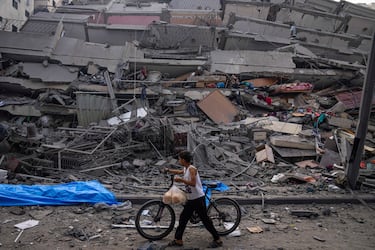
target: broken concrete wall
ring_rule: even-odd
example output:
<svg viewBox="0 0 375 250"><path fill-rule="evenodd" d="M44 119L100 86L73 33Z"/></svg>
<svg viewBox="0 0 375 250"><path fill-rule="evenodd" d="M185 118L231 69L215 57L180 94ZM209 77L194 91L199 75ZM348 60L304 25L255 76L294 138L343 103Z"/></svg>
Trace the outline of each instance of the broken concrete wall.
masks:
<svg viewBox="0 0 375 250"><path fill-rule="evenodd" d="M227 26L232 12L239 16L248 17L257 17L255 18L266 20L269 12L270 6L270 5L262 3L251 2L247 2L235 1L234 2L226 1L223 22Z"/></svg>
<svg viewBox="0 0 375 250"><path fill-rule="evenodd" d="M43 63L45 64L39 63L33 63L25 62L21 63L22 71L29 79L34 80L41 80L42 82L57 83L65 83L69 84L77 78L79 69L74 67L66 67L59 65L55 64Z"/></svg>
<svg viewBox="0 0 375 250"><path fill-rule="evenodd" d="M99 43L112 45L117 46L122 46L126 44L126 42L132 42L135 40L140 40L144 37L148 37L148 29L145 27L134 26L130 27L131 26L115 25L108 25L88 24L87 30L89 42Z"/></svg>
<svg viewBox="0 0 375 250"><path fill-rule="evenodd" d="M65 91L68 89L69 85L56 83L46 83L39 81L32 81L28 79L24 79L13 77L0 77L0 87L5 89L9 87L10 87L14 88L12 92L18 92L22 93L22 89L31 89L35 90L42 89L59 89Z"/></svg>
<svg viewBox="0 0 375 250"><path fill-rule="evenodd" d="M253 34L240 34L236 31L231 32L227 32L225 36L225 40L221 43L220 48L224 50L251 50L255 49L259 51L267 51L271 50L291 44L290 38L282 38L274 36Z"/></svg>
<svg viewBox="0 0 375 250"><path fill-rule="evenodd" d="M301 7L330 13L338 15L347 15L345 14L362 16L364 17L371 18L375 17L375 10L356 4L351 3L347 1L320 0L295 0L295 5Z"/></svg>
<svg viewBox="0 0 375 250"><path fill-rule="evenodd" d="M170 16L169 24L174 24L191 25L210 26L222 26L221 12L217 11L209 10L177 10L171 9L169 10Z"/></svg>
<svg viewBox="0 0 375 250"><path fill-rule="evenodd" d="M292 59L292 53L286 53L270 51L269 52L253 51L221 51L217 50L211 52L211 72L226 72L229 74L237 74L243 72L270 72L289 73L294 72L295 65ZM265 64L268 67L264 67Z"/></svg>
<svg viewBox="0 0 375 250"><path fill-rule="evenodd" d="M12 32L0 31L0 50L3 55L8 55L16 60L35 60L42 61L49 56L49 50L53 37L48 35L38 34L32 34L17 32Z"/></svg>
<svg viewBox="0 0 375 250"><path fill-rule="evenodd" d="M349 5L344 7L341 13L332 12L321 9L307 5L307 6L300 4L295 5L269 3L263 3L261 4L257 2L245 3L237 2L239 3L230 3L226 4L224 19L224 23L227 25L230 18L230 12L234 13L238 16L248 17L288 24L294 23L298 27L306 27L322 31L356 34L362 35L371 36L375 26L375 11L372 11L373 15L369 17L358 14L354 14L348 9ZM338 3L334 1L334 5L336 9Z"/></svg>
<svg viewBox="0 0 375 250"><path fill-rule="evenodd" d="M338 34L318 31L313 29L301 27L297 27L296 39L307 43L316 44L330 48L336 48L343 51L346 51L353 47L355 48L362 44L366 45L363 41L359 41L359 44L355 44L357 39L352 36L343 34ZM233 25L234 29L245 33L254 34L266 35L271 36L271 35L283 38L288 38L291 36L290 29L290 25L280 24L253 18L242 17L236 16L235 21ZM369 51L370 47L366 47L364 51ZM372 40L369 38L363 38L363 40Z"/></svg>
<svg viewBox="0 0 375 250"><path fill-rule="evenodd" d="M153 24L149 26L150 32L148 40L153 48L165 49L172 48L197 48L201 47L210 49L214 49L218 46L217 42L219 38L219 30L213 27L209 27L188 25L157 24Z"/></svg>
<svg viewBox="0 0 375 250"><path fill-rule="evenodd" d="M293 23L297 26L306 27L323 31L334 32L338 27L344 19L344 18L332 14L321 12L314 11L310 11L305 9L300 9L288 7L283 7L277 12L276 16L275 21L287 24L289 23Z"/></svg>
<svg viewBox="0 0 375 250"><path fill-rule="evenodd" d="M371 18L368 18L360 16L356 16L352 15L351 17L350 15L350 20L348 22L347 29L346 33L357 34L361 34L365 35L370 36L375 32L375 17Z"/></svg>
<svg viewBox="0 0 375 250"><path fill-rule="evenodd" d="M108 46L104 44L83 42L85 41L72 38L62 37L59 41L53 53L52 58L66 65L83 66L87 66L90 62L101 66L107 68L111 72L115 72L118 64L123 61L125 46Z"/></svg>
<svg viewBox="0 0 375 250"><path fill-rule="evenodd" d="M310 29L297 27L297 36L294 40L289 38L290 36L290 29L289 25L282 24L250 18L236 17L237 20L234 24L233 32L238 31L243 32L243 37L238 34L231 35L231 39L226 39L226 42L230 42L232 47L236 43L234 38L235 36L241 40L243 40L241 44L245 45L247 40L254 40L253 43L249 43L248 49L252 49L252 47L257 40L264 42L269 42L268 47L272 46L277 47L272 43L279 42L285 42L286 45L297 42L314 52L316 55L333 59L342 60L353 62L362 62L363 53L369 51L371 38L369 37L364 37L356 38L350 35L338 34L326 32L322 32ZM358 48L364 51L360 52L351 48ZM268 45L266 44L258 43L260 47ZM239 48L243 50L247 48ZM230 47L224 47L227 49ZM330 50L332 52L326 52Z"/></svg>
<svg viewBox="0 0 375 250"><path fill-rule="evenodd" d="M375 23L375 19L358 16L348 15L344 16L340 16L322 12L310 11L309 10L286 7L287 8L281 8L277 15L276 21L284 23L294 23L298 26L304 27L308 27L312 29L337 33L344 33L362 35L370 36L374 31Z"/></svg>

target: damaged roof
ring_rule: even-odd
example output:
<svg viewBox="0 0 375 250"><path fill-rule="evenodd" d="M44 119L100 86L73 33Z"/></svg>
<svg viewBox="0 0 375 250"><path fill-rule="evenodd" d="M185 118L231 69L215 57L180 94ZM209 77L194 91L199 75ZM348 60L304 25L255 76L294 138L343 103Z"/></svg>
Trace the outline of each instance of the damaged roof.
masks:
<svg viewBox="0 0 375 250"><path fill-rule="evenodd" d="M84 29L86 25L91 17L90 15L69 14L55 13L39 12L30 17L20 30L21 32L38 33L43 33L47 34L52 35L56 32L58 25L60 21L64 24L64 29L65 35L72 36L71 32L75 34L76 38L85 39Z"/></svg>

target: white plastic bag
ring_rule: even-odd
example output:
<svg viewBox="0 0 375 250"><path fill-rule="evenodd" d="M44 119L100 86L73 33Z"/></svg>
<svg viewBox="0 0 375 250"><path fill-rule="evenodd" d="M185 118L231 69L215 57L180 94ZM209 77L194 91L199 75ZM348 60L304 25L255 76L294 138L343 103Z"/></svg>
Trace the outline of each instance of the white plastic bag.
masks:
<svg viewBox="0 0 375 250"><path fill-rule="evenodd" d="M163 196L163 202L167 204L184 204L186 201L187 200L186 193L176 186L174 184Z"/></svg>

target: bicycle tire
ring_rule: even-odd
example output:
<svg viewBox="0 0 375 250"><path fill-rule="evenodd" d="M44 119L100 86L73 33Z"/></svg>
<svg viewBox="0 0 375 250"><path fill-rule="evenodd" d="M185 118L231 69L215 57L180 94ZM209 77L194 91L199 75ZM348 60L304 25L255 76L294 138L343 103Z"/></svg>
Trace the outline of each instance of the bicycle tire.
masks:
<svg viewBox="0 0 375 250"><path fill-rule="evenodd" d="M241 210L239 204L234 200L230 198L219 198L212 201L209 205L207 212L208 215L211 219L215 228L216 228L218 234L222 236L227 235L234 231L239 226L241 219Z"/></svg>
<svg viewBox="0 0 375 250"><path fill-rule="evenodd" d="M173 209L170 205L164 203L160 200L151 200L142 205L138 211L135 220L135 225L138 232L141 236L149 240L159 240L165 237L173 230L175 223L175 213ZM162 213L159 221L154 221L157 220L157 215L161 208L162 209Z"/></svg>

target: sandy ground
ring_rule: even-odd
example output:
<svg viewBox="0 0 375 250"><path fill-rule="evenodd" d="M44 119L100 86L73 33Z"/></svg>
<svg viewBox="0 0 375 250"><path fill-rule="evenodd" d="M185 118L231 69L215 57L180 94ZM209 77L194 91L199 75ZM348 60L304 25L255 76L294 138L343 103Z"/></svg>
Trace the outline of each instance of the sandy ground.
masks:
<svg viewBox="0 0 375 250"><path fill-rule="evenodd" d="M375 243L375 210L368 206L356 204L320 205L274 205L266 206L263 210L260 205L242 206L244 214L239 228L240 236L223 236L224 246L218 249L347 249L374 249ZM136 228L112 228L112 224L130 223L140 205L132 205L129 209L122 211L117 211L107 208L97 208L86 205L81 206L15 207L0 207L0 241L2 249L141 249L145 249L149 242L137 234ZM184 247L167 249L205 249L211 239L209 234L203 227L189 224L184 237L185 242ZM39 224L31 228L25 229L22 234L14 225L31 219L38 220ZM308 218L295 216L290 213L297 210L306 210L317 213L317 217ZM173 232L167 237L160 241L155 242L148 249L163 249L167 242L173 239ZM260 233L250 233L247 228L258 226L264 231ZM274 219L270 225L266 219Z"/></svg>

